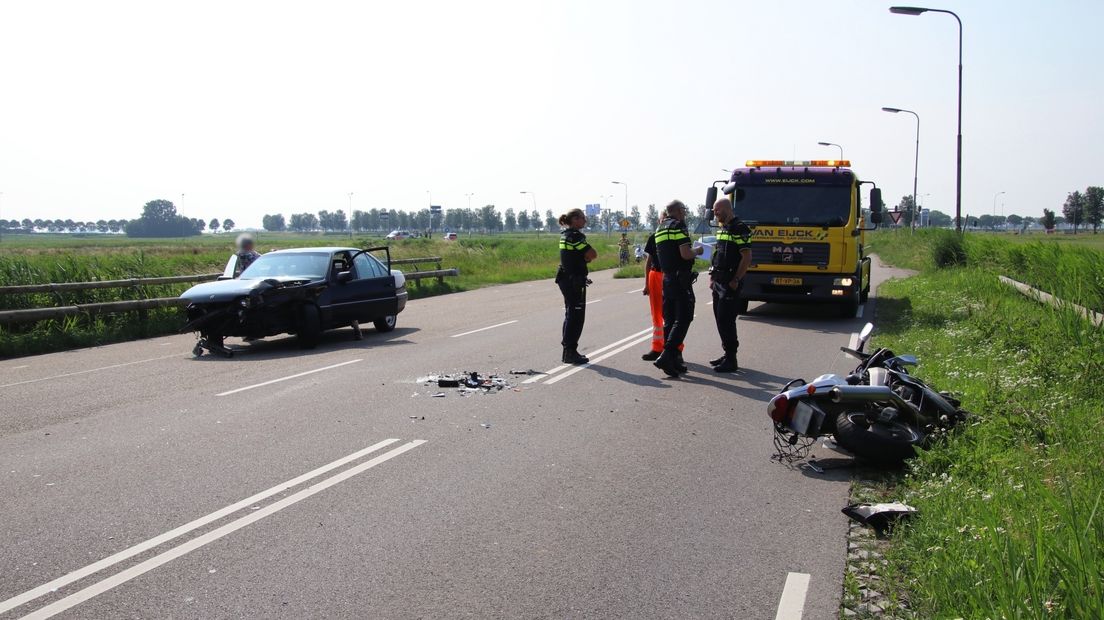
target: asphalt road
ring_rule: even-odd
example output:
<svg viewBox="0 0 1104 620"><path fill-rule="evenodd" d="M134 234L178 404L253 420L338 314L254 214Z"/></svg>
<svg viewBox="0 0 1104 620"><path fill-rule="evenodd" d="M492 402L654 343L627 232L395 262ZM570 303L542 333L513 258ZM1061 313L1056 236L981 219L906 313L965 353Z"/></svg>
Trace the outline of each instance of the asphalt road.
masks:
<svg viewBox="0 0 1104 620"><path fill-rule="evenodd" d="M239 344L236 358L191 357L192 335L183 335L0 362L0 617L122 618L331 617L428 617L835 618L845 569L847 472L821 473L775 463L765 403L789 379L848 370L852 365L838 351L872 314L876 296L860 310L866 318L839 319L825 306L756 305L740 321L740 373L715 375L705 361L720 354L704 279L685 355L692 373L675 381L641 360L651 334L639 280L614 280L608 272L595 274L581 349L593 359L590 367L563 367L558 361L562 301L552 281L515 284L410 302L394 332L353 340L349 329L329 332L317 350L300 351L291 337ZM464 371L499 374L513 385L495 393L466 395L424 383L424 376ZM896 272L876 266L875 285Z"/></svg>

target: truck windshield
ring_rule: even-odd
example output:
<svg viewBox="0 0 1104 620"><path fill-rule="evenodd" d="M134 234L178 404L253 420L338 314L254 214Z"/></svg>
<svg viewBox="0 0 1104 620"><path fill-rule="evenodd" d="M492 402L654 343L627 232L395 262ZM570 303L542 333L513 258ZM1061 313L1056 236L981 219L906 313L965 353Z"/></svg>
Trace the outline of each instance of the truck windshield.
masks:
<svg viewBox="0 0 1104 620"><path fill-rule="evenodd" d="M744 199L734 204L735 213L743 221L759 225L782 226L843 226L849 221L851 192L850 185L824 185L820 186L802 185L787 186L783 185L741 185L746 194Z"/></svg>

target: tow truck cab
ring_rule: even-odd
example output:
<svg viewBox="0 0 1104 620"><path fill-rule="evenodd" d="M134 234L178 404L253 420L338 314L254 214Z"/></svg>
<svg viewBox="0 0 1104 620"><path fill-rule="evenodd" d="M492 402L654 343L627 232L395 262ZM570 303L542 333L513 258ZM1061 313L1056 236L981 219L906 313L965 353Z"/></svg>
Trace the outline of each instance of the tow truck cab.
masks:
<svg viewBox="0 0 1104 620"><path fill-rule="evenodd" d="M865 243L865 231L872 230L881 222L883 205L878 187L870 190L869 222L875 226L867 227L861 202L860 186L865 183L857 178L846 160L787 161L781 160L748 160L745 167L735 169L722 190L732 201L736 215L752 229L752 264L743 281L740 297L743 312L748 301L801 303L828 302L837 304L841 316L853 317L869 293L871 262ZM707 192L707 205L713 205L722 181L717 181Z"/></svg>

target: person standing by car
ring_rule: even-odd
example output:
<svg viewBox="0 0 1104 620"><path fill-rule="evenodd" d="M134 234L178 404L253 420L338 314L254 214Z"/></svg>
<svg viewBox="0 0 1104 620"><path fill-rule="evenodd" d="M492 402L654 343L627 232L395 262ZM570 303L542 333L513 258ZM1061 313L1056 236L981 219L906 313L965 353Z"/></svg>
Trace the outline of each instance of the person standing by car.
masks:
<svg viewBox="0 0 1104 620"><path fill-rule="evenodd" d="M662 354L665 338L663 311L663 274L660 267L655 240L655 232L649 235L643 250L645 263L645 279L642 294L648 297L653 330L650 351L642 355L641 359L647 361L655 361ZM665 209L660 215L660 221L667 219L667 213ZM685 345L679 344L679 363Z"/></svg>
<svg viewBox="0 0 1104 620"><path fill-rule="evenodd" d="M737 333L738 300L743 278L751 262L750 228L735 216L731 202L726 198L720 198L713 206L713 212L721 228L717 235L710 271L714 315L723 350L722 356L710 362L716 372L722 373L738 371L737 352L739 344Z"/></svg>
<svg viewBox="0 0 1104 620"><path fill-rule="evenodd" d="M248 233L243 233L237 236L235 243L236 247L235 255L237 259L233 275L234 278L239 277L244 270L258 258L261 256L255 249L254 244L254 238Z"/></svg>
<svg viewBox="0 0 1104 620"><path fill-rule="evenodd" d="M596 251L591 247L582 231L588 221L582 209L572 209L558 218L559 224L564 227L559 244L560 256L560 264L555 280L559 287L563 296L565 305L565 317L562 330L563 363L582 364L588 363L589 359L578 352L578 342L585 322L586 288L589 283L587 264L597 257Z"/></svg>
<svg viewBox="0 0 1104 620"><path fill-rule="evenodd" d="M692 269L695 257L703 253L702 247L693 248L685 220L687 207L681 201L675 200L666 206L667 218L660 222L655 234L656 247L663 276L662 284L664 329L665 339L663 353L652 363L670 377L676 377L686 372L686 367L679 360L679 348L682 344L694 315L695 298L692 287L697 275Z"/></svg>

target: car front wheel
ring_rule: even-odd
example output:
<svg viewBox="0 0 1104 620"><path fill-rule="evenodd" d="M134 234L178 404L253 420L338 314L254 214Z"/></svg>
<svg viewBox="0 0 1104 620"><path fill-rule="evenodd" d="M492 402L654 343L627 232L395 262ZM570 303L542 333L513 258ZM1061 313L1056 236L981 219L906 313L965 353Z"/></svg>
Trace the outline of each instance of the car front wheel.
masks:
<svg viewBox="0 0 1104 620"><path fill-rule="evenodd" d="M373 321L375 327L378 332L389 332L395 329L397 322L397 315L389 315L382 318L376 319Z"/></svg>

